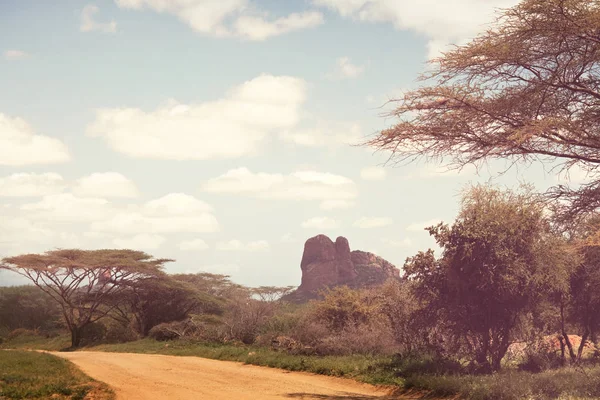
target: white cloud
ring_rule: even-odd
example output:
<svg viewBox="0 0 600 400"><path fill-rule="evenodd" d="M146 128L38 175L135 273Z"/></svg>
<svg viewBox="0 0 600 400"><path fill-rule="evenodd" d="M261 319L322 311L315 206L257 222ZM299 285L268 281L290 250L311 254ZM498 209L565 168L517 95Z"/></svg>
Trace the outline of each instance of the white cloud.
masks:
<svg viewBox="0 0 600 400"><path fill-rule="evenodd" d="M20 209L40 218L54 221L75 222L81 222L102 220L108 217L112 211L110 204L107 200L98 198L86 198L74 196L71 192L44 196L40 201L33 203L28 203L21 206Z"/></svg>
<svg viewBox="0 0 600 400"><path fill-rule="evenodd" d="M325 200L320 204L320 208L323 210L346 209L352 208L356 205L354 201L344 200Z"/></svg>
<svg viewBox="0 0 600 400"><path fill-rule="evenodd" d="M399 247L397 248L409 247L413 245L413 241L409 238L405 238L400 240L384 238L380 240L385 244L391 247Z"/></svg>
<svg viewBox="0 0 600 400"><path fill-rule="evenodd" d="M114 0L119 7L137 10L147 8L159 13L166 13L174 15L193 29L200 33L217 37L239 37L250 40L260 40L298 30L314 27L323 23L323 16L320 12L312 11L301 13L293 13L287 16L274 19L265 12L261 12L247 0Z"/></svg>
<svg viewBox="0 0 600 400"><path fill-rule="evenodd" d="M87 129L87 135L104 138L112 149L132 157L177 160L199 160L223 158L233 158L256 153L263 141L272 133L292 128L299 122L301 107L306 97L306 85L303 80L291 77L262 75L232 89L223 99L199 104L185 105L172 101L152 112L147 112L133 108L102 109L97 111L95 120Z"/></svg>
<svg viewBox="0 0 600 400"><path fill-rule="evenodd" d="M320 201L325 202L335 200L353 200L357 195L357 189L353 181L346 177L338 175L313 171L299 171L288 175L263 173L254 173L246 168L237 168L229 171L221 176L209 180L202 187L203 191L213 193L240 194L263 199Z"/></svg>
<svg viewBox="0 0 600 400"><path fill-rule="evenodd" d="M264 251L269 250L270 247L268 242L264 240L254 241L245 243L238 240L229 240L231 241L217 243L216 249L220 251L242 251L253 252Z"/></svg>
<svg viewBox="0 0 600 400"><path fill-rule="evenodd" d="M426 227L433 226L443 221L440 219L432 219L430 220L421 222L413 223L407 226L406 229L408 231L415 231L419 232L424 231Z"/></svg>
<svg viewBox="0 0 600 400"><path fill-rule="evenodd" d="M358 220L354 222L353 226L364 229L377 228L391 225L393 223L392 219L384 217L363 217Z"/></svg>
<svg viewBox="0 0 600 400"><path fill-rule="evenodd" d="M51 195L60 193L65 188L65 183L61 175L54 173L42 173L38 174L32 173L16 173L4 178L0 178L0 197L31 197Z"/></svg>
<svg viewBox="0 0 600 400"><path fill-rule="evenodd" d="M10 61L14 61L24 59L29 57L29 54L24 51L20 50L16 50L12 49L13 50L8 50L4 51L3 55L6 60Z"/></svg>
<svg viewBox="0 0 600 400"><path fill-rule="evenodd" d="M203 272L217 274L225 274L227 275L239 272L241 270L239 266L235 264L215 264L211 265L206 265L196 269L189 269L185 271L185 273L196 274L194 273Z"/></svg>
<svg viewBox="0 0 600 400"><path fill-rule="evenodd" d="M360 175L362 179L372 181L381 181L385 179L387 174L387 172L385 168L379 167L365 167L367 168L363 168L360 172Z"/></svg>
<svg viewBox="0 0 600 400"><path fill-rule="evenodd" d="M445 49L450 42L458 44L473 37L479 32L485 29L485 24L493 21L495 9L509 7L517 4L519 0L459 0L451 1L425 0L418 1L404 0L312 0L315 5L326 7L337 12L341 15L355 20L373 22L391 22L398 30L411 30L426 37L428 41L429 57L437 56L441 50Z"/></svg>
<svg viewBox="0 0 600 400"><path fill-rule="evenodd" d="M286 17L279 18L273 21L266 20L262 17L254 16L241 16L234 22L234 35L251 40L264 40L270 37L277 36L293 31L315 27L324 23L323 15L318 12L310 11L312 12L294 13Z"/></svg>
<svg viewBox="0 0 600 400"><path fill-rule="evenodd" d="M159 235L149 234L139 234L129 238L118 238L114 239L113 243L119 247L124 248L136 250L154 250L158 248L166 241L165 237Z"/></svg>
<svg viewBox="0 0 600 400"><path fill-rule="evenodd" d="M69 161L70 157L66 146L59 139L34 134L33 130L29 124L24 120L20 118L12 118L4 114L0 113L0 165L17 166L61 163Z"/></svg>
<svg viewBox="0 0 600 400"><path fill-rule="evenodd" d="M280 136L285 141L299 145L309 147L325 146L354 145L358 144L362 138L362 128L358 123L348 122L338 122L318 120L313 127L305 128L296 128L283 131Z"/></svg>
<svg viewBox="0 0 600 400"><path fill-rule="evenodd" d="M88 176L79 179L73 188L73 193L80 197L95 197L103 198L116 197L131 198L139 196L139 191L133 182L121 174L114 172L108 172L104 173L94 173Z"/></svg>
<svg viewBox="0 0 600 400"><path fill-rule="evenodd" d="M29 253L46 251L53 248L74 248L81 247L82 241L80 236L72 232L64 232L60 226L52 228L46 225L47 221L37 220L28 216L12 216L0 215L0 219L2 222L2 228L0 231L0 248L8 250L15 253Z"/></svg>
<svg viewBox="0 0 600 400"><path fill-rule="evenodd" d="M314 217L303 222L301 225L303 228L312 229L328 230L335 229L339 227L339 223L335 220L331 218L327 217Z"/></svg>
<svg viewBox="0 0 600 400"><path fill-rule="evenodd" d="M353 79L357 78L363 74L365 70L365 65L354 65L348 57L341 57L336 60L336 67L333 74L333 78L344 79Z"/></svg>
<svg viewBox="0 0 600 400"><path fill-rule="evenodd" d="M117 29L117 25L114 20L106 23L98 22L94 19L95 15L99 12L99 8L97 6L89 4L84 7L81 13L81 20L80 29L82 32L86 32L97 31L105 33L115 33Z"/></svg>
<svg viewBox="0 0 600 400"><path fill-rule="evenodd" d="M196 239L187 241L180 242L178 246L180 250L185 251L203 251L208 249L209 247L207 243L204 240L200 239Z"/></svg>
<svg viewBox="0 0 600 400"><path fill-rule="evenodd" d="M173 193L154 200L150 201L139 206L131 207L127 210L121 210L109 218L94 222L91 227L92 231L122 233L151 233L158 234L183 232L196 233L216 232L219 228L218 221L212 213L210 206L192 196L181 193Z"/></svg>
<svg viewBox="0 0 600 400"><path fill-rule="evenodd" d="M293 243L296 241L291 233L287 233L283 235L280 240L283 243Z"/></svg>

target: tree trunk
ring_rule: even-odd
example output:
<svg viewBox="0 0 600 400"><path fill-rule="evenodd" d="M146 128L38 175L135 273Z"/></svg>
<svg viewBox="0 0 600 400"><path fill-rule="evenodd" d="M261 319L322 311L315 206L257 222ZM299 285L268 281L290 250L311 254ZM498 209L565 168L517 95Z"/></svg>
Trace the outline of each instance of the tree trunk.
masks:
<svg viewBox="0 0 600 400"><path fill-rule="evenodd" d="M575 353L574 352L573 347L566 331L565 325L564 310L564 304L561 302L560 310L561 314L561 332L564 339L567 347L572 361L575 361L577 357Z"/></svg>
<svg viewBox="0 0 600 400"><path fill-rule="evenodd" d="M582 337L582 339L578 349L577 357L577 361L580 362L583 356L583 351L587 342L590 333L589 329L586 329Z"/></svg>
<svg viewBox="0 0 600 400"><path fill-rule="evenodd" d="M81 345L82 333L83 329L80 327L72 327L71 330L71 348L77 348Z"/></svg>

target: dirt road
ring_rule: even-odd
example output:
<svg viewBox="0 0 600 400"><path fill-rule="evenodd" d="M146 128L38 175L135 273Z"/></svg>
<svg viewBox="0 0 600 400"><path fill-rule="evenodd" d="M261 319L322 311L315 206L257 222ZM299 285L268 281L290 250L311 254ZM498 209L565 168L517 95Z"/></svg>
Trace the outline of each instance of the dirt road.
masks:
<svg viewBox="0 0 600 400"><path fill-rule="evenodd" d="M204 399L211 400L260 400L280 399L357 400L380 399L388 393L383 389L349 380L247 365L239 363L212 360L194 357L183 357L156 355L95 352L73 352L71 353L51 353L73 362L88 375L111 386L115 391L119 400L164 399L175 400L179 399L186 400Z"/></svg>

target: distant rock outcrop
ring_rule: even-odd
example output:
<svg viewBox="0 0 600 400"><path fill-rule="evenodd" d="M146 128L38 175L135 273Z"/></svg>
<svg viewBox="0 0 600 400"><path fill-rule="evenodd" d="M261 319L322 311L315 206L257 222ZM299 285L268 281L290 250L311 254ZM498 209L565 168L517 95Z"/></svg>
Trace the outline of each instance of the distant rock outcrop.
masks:
<svg viewBox="0 0 600 400"><path fill-rule="evenodd" d="M355 288L367 287L381 284L390 279L400 279L400 272L394 265L374 254L357 250L351 252L348 240L343 237L338 237L335 242L325 235L319 235L306 240L303 256L301 262L302 278L300 287L290 296L291 300L300 301L317 297L319 291L324 288L345 285Z"/></svg>

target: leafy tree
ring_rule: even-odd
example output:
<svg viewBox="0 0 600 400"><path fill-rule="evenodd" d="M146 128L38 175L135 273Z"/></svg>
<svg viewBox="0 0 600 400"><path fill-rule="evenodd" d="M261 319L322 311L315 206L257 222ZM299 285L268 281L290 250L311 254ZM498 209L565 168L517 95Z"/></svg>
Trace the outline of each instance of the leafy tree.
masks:
<svg viewBox="0 0 600 400"><path fill-rule="evenodd" d="M600 216L595 215L580 223L573 235L575 243L574 249L577 253L578 258L570 277L569 296L566 296L565 304L561 304L563 308L568 307L568 320L578 327L582 338L576 354L567 335L563 335L572 360L577 362L581 360L586 345L589 341L597 343L600 326L600 289L600 246L598 240L600 229Z"/></svg>
<svg viewBox="0 0 600 400"><path fill-rule="evenodd" d="M192 314L221 314L223 310L223 301L210 294L198 290L194 285L188 282L177 280L168 275L143 278L127 289L111 297L109 303L114 304L114 310L111 314L113 318L125 325L132 324L134 329L140 336L145 337L154 326L174 321L181 321L187 318Z"/></svg>
<svg viewBox="0 0 600 400"><path fill-rule="evenodd" d="M600 178L595 174L600 164L600 37L597 30L600 25L600 2L596 0L524 0L518 5L502 12L495 26L465 45L458 47L432 62L432 70L422 75L420 79L424 83L419 89L406 92L390 115L401 119L397 124L380 132L366 144L392 153L392 159L399 162L422 158L440 160L455 168L495 159L556 162L563 170L577 165L595 177L592 182L575 190L560 185L551 191L554 197L570 200L567 216L575 216L600 207Z"/></svg>
<svg viewBox="0 0 600 400"><path fill-rule="evenodd" d="M535 303L555 268L551 262L554 251L548 239L548 227L543 215L544 211L543 205L528 191L520 193L508 191L504 192L484 186L472 188L463 195L461 211L452 226L441 224L427 229L443 250L441 258L436 259L432 250L422 252L407 260L405 268L407 278L415 283L415 296L428 305L422 312L453 339L453 345L470 355L478 368L484 371L498 370L506 353L519 318L527 310Z"/></svg>
<svg viewBox="0 0 600 400"><path fill-rule="evenodd" d="M56 328L59 324L60 320L60 311L57 305L48 295L35 286L20 286L16 287L4 287L0 288L0 332L7 332L19 328L48 330Z"/></svg>
<svg viewBox="0 0 600 400"><path fill-rule="evenodd" d="M109 296L117 294L133 286L142 279L161 274L164 264L172 260L155 258L143 252L130 250L91 250L67 249L50 251L40 254L27 254L3 259L0 267L17 273L29 279L39 288L57 302L60 307L64 320L71 334L71 345L75 348L81 344L83 328L107 315L115 306L106 304Z"/></svg>

